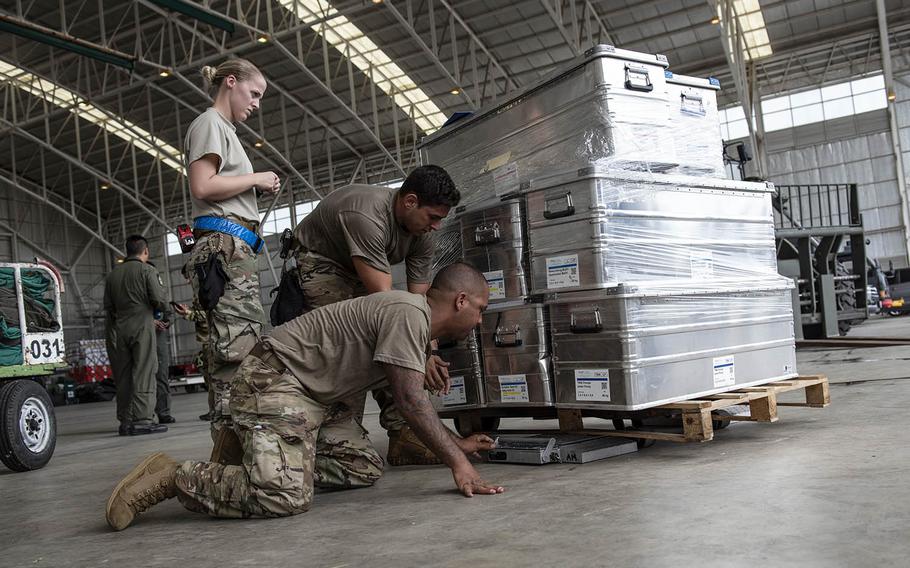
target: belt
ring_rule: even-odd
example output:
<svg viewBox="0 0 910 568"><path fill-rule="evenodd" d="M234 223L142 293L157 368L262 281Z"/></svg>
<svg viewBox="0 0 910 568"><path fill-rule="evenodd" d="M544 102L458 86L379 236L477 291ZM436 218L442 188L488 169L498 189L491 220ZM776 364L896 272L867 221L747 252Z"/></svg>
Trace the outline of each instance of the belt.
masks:
<svg viewBox="0 0 910 568"><path fill-rule="evenodd" d="M287 366L278 358L269 346L261 342L255 345L251 350L249 354L259 359L264 363L271 367L277 372L282 373L287 370Z"/></svg>
<svg viewBox="0 0 910 568"><path fill-rule="evenodd" d="M194 230L219 232L237 237L245 242L258 254L261 250L263 246L263 241L253 230L242 224L222 217L206 216L201 216L194 219Z"/></svg>

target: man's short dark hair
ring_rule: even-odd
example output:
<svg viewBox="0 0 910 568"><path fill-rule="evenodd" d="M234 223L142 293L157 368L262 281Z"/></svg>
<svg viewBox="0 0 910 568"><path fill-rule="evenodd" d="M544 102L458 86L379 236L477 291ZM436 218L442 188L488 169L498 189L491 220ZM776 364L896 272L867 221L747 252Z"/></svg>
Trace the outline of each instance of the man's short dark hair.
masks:
<svg viewBox="0 0 910 568"><path fill-rule="evenodd" d="M141 254L144 250L148 248L148 242L142 235L132 235L127 238L125 246L127 256L132 257Z"/></svg>
<svg viewBox="0 0 910 568"><path fill-rule="evenodd" d="M419 206L442 206L453 207L457 206L460 200L460 193L448 173L441 167L433 165L427 165L416 168L408 175L399 191L399 196L411 193L417 195Z"/></svg>
<svg viewBox="0 0 910 568"><path fill-rule="evenodd" d="M469 264L462 262L456 262L446 266L439 270L433 280L431 287L441 291L452 293L457 293L462 291L472 295L479 295L488 289L488 284L482 272Z"/></svg>

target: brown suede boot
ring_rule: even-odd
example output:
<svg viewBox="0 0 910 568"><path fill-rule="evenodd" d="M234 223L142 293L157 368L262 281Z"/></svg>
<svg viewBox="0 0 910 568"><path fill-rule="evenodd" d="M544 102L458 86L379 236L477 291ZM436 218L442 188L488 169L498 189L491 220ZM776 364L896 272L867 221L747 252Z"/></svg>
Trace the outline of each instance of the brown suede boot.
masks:
<svg viewBox="0 0 910 568"><path fill-rule="evenodd" d="M404 426L400 431L389 431L389 447L386 461L392 466L417 465L438 465L442 463L429 448L425 446L408 426Z"/></svg>
<svg viewBox="0 0 910 568"><path fill-rule="evenodd" d="M116 486L107 503L106 510L107 523L115 530L123 530L131 524L136 516L162 501L176 496L175 478L179 464L163 453L157 453L148 457L138 465Z"/></svg>

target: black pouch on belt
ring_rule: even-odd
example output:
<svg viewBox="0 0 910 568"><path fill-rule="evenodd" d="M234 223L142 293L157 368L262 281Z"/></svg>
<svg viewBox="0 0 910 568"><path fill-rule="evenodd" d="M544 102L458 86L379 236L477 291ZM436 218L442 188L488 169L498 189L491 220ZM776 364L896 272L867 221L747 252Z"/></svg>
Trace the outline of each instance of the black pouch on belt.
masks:
<svg viewBox="0 0 910 568"><path fill-rule="evenodd" d="M283 270L279 285L270 292L275 297L270 309L270 321L273 326L278 326L303 314L307 307L305 297L299 283L298 268Z"/></svg>
<svg viewBox="0 0 910 568"><path fill-rule="evenodd" d="M195 270L198 278L199 286L198 300L201 308L206 311L210 311L216 307L221 297L224 295L226 283L230 280L216 254L211 254L206 261L195 266Z"/></svg>

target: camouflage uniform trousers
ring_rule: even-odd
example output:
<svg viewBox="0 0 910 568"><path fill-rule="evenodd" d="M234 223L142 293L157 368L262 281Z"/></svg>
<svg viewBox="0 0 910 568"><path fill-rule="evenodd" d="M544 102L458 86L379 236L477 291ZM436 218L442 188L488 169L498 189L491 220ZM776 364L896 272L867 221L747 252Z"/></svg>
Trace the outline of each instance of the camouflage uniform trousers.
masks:
<svg viewBox="0 0 910 568"><path fill-rule="evenodd" d="M198 302L198 298L194 297L192 303L189 314L185 318L193 322L196 342L200 345L200 350L194 359L194 363L203 375L204 382L208 393L208 411L212 412L214 405L214 389L209 369L210 365L208 361L209 351L207 346L209 335L208 321L205 313L202 309Z"/></svg>
<svg viewBox="0 0 910 568"><path fill-rule="evenodd" d="M358 279L353 279L329 259L308 251L300 251L296 257L301 288L308 306L313 309L356 297L367 295L366 289ZM389 432L398 431L405 427L406 421L394 405L391 390L388 387L371 391L380 408L380 425ZM356 410L358 423L362 420L366 396L365 392L350 401L350 406Z"/></svg>
<svg viewBox="0 0 910 568"><path fill-rule="evenodd" d="M207 351L205 359L208 369L213 416L211 430L213 440L217 439L219 430L230 425L229 389L232 378L240 363L259 340L264 319L264 311L261 303L257 256L246 242L238 238L220 233L211 233L199 238L183 270L194 290L194 297L198 303L200 284L195 268L197 264L204 264L211 254L221 256L222 265L229 279L225 286L224 294L213 309L206 312L206 323L208 330L208 338L202 348Z"/></svg>
<svg viewBox="0 0 910 568"><path fill-rule="evenodd" d="M312 399L296 377L287 371L281 372L251 354L241 365L234 380L230 402L234 426L242 441L244 455L242 465L225 465L208 462L185 462L179 468L176 481L178 499L187 509L217 517L239 518L288 516L308 511L315 489L348 489L372 486L383 473L383 461L371 444L364 429L354 419L352 408L342 404L324 405Z"/></svg>

